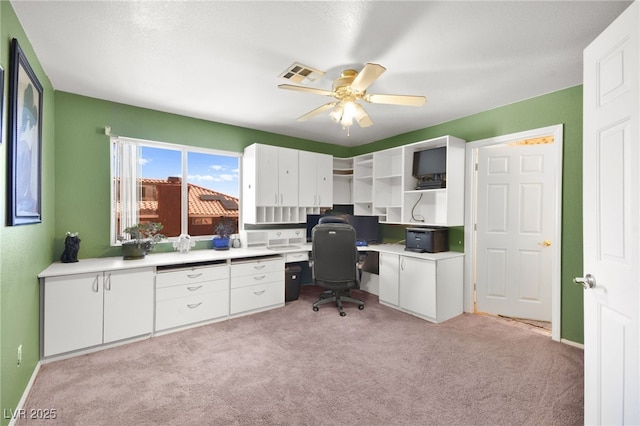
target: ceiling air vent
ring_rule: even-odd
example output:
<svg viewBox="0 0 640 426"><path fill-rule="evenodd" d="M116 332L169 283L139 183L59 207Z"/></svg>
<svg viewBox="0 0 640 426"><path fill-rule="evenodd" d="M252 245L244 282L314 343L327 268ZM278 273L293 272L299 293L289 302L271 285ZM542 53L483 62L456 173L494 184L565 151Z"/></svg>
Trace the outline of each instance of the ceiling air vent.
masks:
<svg viewBox="0 0 640 426"><path fill-rule="evenodd" d="M299 63L294 63L282 73L281 72L280 77L297 83L305 84L315 80L323 76L325 72L303 65Z"/></svg>

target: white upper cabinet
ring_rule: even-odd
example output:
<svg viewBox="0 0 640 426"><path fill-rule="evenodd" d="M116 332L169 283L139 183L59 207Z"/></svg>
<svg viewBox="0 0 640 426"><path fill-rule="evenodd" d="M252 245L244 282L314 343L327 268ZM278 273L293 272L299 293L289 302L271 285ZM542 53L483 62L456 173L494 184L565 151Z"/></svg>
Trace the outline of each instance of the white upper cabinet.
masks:
<svg viewBox="0 0 640 426"><path fill-rule="evenodd" d="M315 153L306 151L298 151L299 169L299 205L303 207L331 207L333 204L333 158L331 155Z"/></svg>
<svg viewBox="0 0 640 426"><path fill-rule="evenodd" d="M332 174L332 157L324 154L309 153L293 149L257 144L253 144L244 149L243 164L242 218L244 223L255 224L305 223L307 214L318 214L321 207L331 207L333 187Z"/></svg>
<svg viewBox="0 0 640 426"><path fill-rule="evenodd" d="M260 206L297 206L298 198L298 156L296 150L266 145L255 144L245 149L245 156L254 156L258 160L253 163L255 174L255 196L256 204Z"/></svg>

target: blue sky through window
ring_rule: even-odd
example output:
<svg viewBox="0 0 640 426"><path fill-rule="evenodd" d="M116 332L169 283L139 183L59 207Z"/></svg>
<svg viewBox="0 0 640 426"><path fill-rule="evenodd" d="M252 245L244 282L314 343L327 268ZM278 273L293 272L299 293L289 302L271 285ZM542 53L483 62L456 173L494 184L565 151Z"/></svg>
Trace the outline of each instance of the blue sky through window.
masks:
<svg viewBox="0 0 640 426"><path fill-rule="evenodd" d="M187 157L188 177L188 182L197 185L235 197L239 197L239 158L235 157L195 152L189 152ZM142 174L143 178L166 179L170 176L181 176L181 151L167 149L142 146L141 156Z"/></svg>

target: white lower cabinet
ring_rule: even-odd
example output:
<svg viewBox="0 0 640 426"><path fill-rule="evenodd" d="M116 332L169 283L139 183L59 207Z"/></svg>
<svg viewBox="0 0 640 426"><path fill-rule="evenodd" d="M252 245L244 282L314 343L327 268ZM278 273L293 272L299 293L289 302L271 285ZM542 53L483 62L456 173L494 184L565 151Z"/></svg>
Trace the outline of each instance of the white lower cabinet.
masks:
<svg viewBox="0 0 640 426"><path fill-rule="evenodd" d="M285 300L284 282L285 278L285 262L282 256L257 259L231 260L231 275L230 314L233 315L251 311L260 310L284 304Z"/></svg>
<svg viewBox="0 0 640 426"><path fill-rule="evenodd" d="M153 329L153 290L154 268L140 268L138 269L48 277L44 280L43 319L43 353L45 357L64 353L151 333Z"/></svg>
<svg viewBox="0 0 640 426"><path fill-rule="evenodd" d="M459 256L435 260L397 254L380 252L380 278L379 299L381 303L394 307L432 322L441 322L463 313L463 257Z"/></svg>
<svg viewBox="0 0 640 426"><path fill-rule="evenodd" d="M379 301L385 304L389 304L397 307L399 303L399 255L390 253L381 252L379 255Z"/></svg>
<svg viewBox="0 0 640 426"><path fill-rule="evenodd" d="M426 260L403 256L400 256L400 307L418 315L426 317L432 320L437 320L437 301L438 295L436 283L437 279L436 272L436 261Z"/></svg>
<svg viewBox="0 0 640 426"><path fill-rule="evenodd" d="M156 277L156 294L155 331L160 331L224 317L229 314L229 268L225 263L220 265L174 268L159 268Z"/></svg>

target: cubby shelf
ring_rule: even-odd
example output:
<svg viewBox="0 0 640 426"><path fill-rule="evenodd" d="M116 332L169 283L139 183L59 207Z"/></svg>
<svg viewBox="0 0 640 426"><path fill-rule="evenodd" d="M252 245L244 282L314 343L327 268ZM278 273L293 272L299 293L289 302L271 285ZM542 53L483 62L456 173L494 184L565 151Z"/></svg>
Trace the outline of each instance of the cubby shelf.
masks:
<svg viewBox="0 0 640 426"><path fill-rule="evenodd" d="M352 159L334 158L334 170L347 169L353 171L348 179L338 179L341 175L334 172L334 199L341 200L340 204L354 204L354 214L369 215L377 215L382 223L442 226L462 226L464 221L464 181L465 141L451 136L441 137L353 157ZM447 179L446 188L424 189L416 190L417 179L412 176L413 156L416 151L447 146Z"/></svg>

